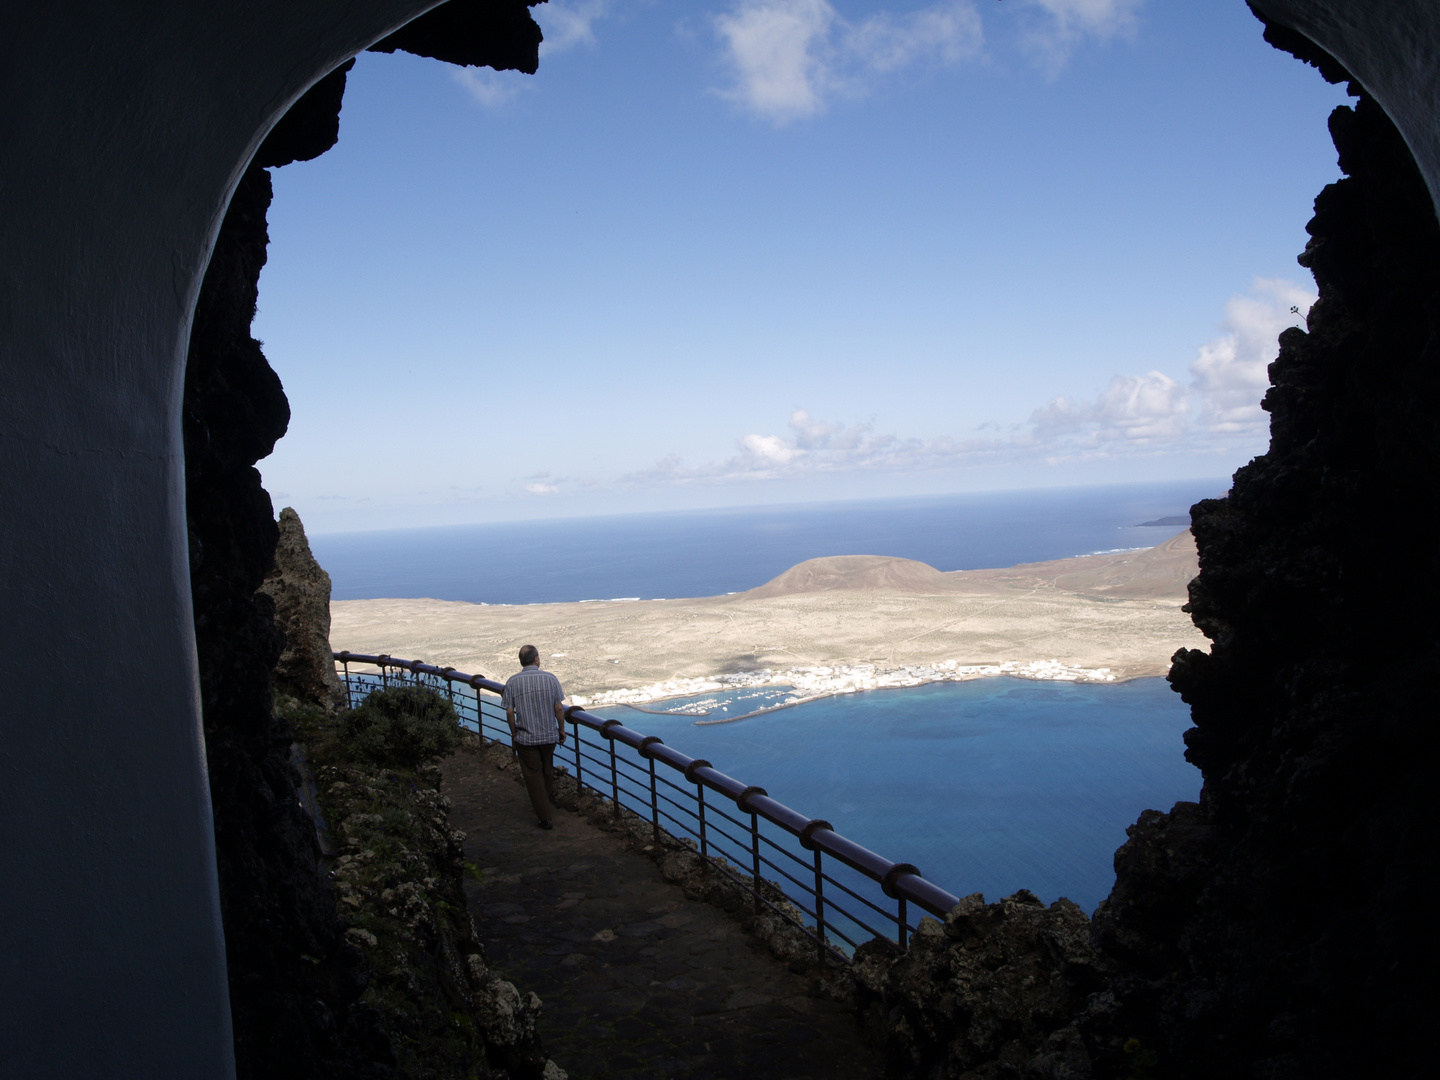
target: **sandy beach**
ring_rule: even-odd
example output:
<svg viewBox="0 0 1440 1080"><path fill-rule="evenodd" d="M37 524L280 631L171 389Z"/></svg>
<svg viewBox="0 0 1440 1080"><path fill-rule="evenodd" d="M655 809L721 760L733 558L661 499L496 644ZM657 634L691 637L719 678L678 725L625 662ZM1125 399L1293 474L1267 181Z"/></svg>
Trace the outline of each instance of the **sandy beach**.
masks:
<svg viewBox="0 0 1440 1080"><path fill-rule="evenodd" d="M1187 531L1154 548L987 570L941 572L921 562L880 556L845 556L811 560L748 592L703 598L526 605L487 605L424 599L332 601L332 646L337 650L419 659L502 680L517 669L516 652L526 642L538 645L544 667L557 673L573 702L583 704L642 703L739 684L789 683L808 697L872 688L1001 674L1086 681L1115 681L1165 674L1174 650L1208 644L1181 608L1197 565L1193 541Z"/></svg>

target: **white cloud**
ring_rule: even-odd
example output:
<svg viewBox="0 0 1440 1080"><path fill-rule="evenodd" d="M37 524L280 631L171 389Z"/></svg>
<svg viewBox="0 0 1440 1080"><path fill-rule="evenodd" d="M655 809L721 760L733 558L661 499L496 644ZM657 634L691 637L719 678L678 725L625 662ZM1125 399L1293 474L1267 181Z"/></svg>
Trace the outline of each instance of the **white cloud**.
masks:
<svg viewBox="0 0 1440 1080"><path fill-rule="evenodd" d="M550 0L532 11L532 15L541 26L544 39L540 47L541 56L566 50L580 44L595 44L594 23L607 14L608 3L604 0Z"/></svg>
<svg viewBox="0 0 1440 1080"><path fill-rule="evenodd" d="M460 67L452 69L452 77L471 94L478 103L487 108L497 108L517 95L525 85L522 80L527 77L521 73L513 71L498 72L489 68Z"/></svg>
<svg viewBox="0 0 1440 1080"><path fill-rule="evenodd" d="M526 484L524 489L526 492L535 495L548 495L558 493L559 489L556 485L550 483L538 482Z"/></svg>
<svg viewBox="0 0 1440 1080"><path fill-rule="evenodd" d="M949 0L899 17L887 12L880 12L862 23L846 28L842 44L844 51L859 68L875 72L891 72L928 59L944 64L956 64L975 57L983 46L983 31L980 16L969 0Z"/></svg>
<svg viewBox="0 0 1440 1080"><path fill-rule="evenodd" d="M715 18L715 28L723 43L734 82L723 94L752 112L778 124L816 114L836 95L860 96L869 91L880 76L920 63L954 64L977 56L984 40L980 18L971 0L949 0L900 16L883 11L859 23L847 22L827 0L739 0L730 11Z"/></svg>
<svg viewBox="0 0 1440 1080"><path fill-rule="evenodd" d="M1278 334L1301 321L1317 297L1312 290L1285 279L1255 279L1248 296L1232 296L1226 305L1221 335L1201 347L1189 368L1191 380L1187 386L1156 370L1145 376L1115 375L1107 389L1093 403L1058 397L1033 414L1031 420L1037 439L1075 449L1123 443L1138 446L1202 449L1224 446L1261 451L1268 431L1268 419L1260 404L1269 384L1267 366L1278 355Z"/></svg>
<svg viewBox="0 0 1440 1080"><path fill-rule="evenodd" d="M1133 33L1138 21L1138 12L1147 0L1025 0L1027 6L1036 12L1023 39L1024 43L1053 74L1063 66L1074 46L1086 36L1101 41Z"/></svg>
<svg viewBox="0 0 1440 1080"><path fill-rule="evenodd" d="M1222 324L1223 334L1202 347L1190 367L1195 395L1200 399L1199 422L1205 431L1216 434L1261 434L1269 424L1259 404L1269 384L1267 369L1278 353L1277 337L1285 328L1301 321L1317 298L1313 291L1284 279L1256 279L1249 295L1232 297L1226 306L1226 316Z"/></svg>
<svg viewBox="0 0 1440 1080"><path fill-rule="evenodd" d="M1092 403L1057 397L1031 415L1031 422L1038 440L1051 441L1078 435L1091 445L1129 441L1138 444L1177 438L1184 434L1189 406L1187 388L1157 370L1143 376L1115 375L1107 389Z"/></svg>
<svg viewBox="0 0 1440 1080"><path fill-rule="evenodd" d="M1281 331L1303 317L1316 296L1290 280L1257 279L1248 295L1229 299L1220 337L1202 346L1190 369L1192 380L1188 385L1158 370L1142 375L1116 374L1093 401L1057 396L1005 433L995 422L982 425L971 438L910 438L875 432L871 424L848 425L815 419L804 408L792 411L784 434L749 432L738 439L733 457L691 467L673 453L649 469L620 478L620 486L725 484L851 471L915 472L1040 461L1051 463L1094 459L1179 454L1253 454L1263 451L1269 425L1259 403L1268 385L1266 367L1278 352L1276 339Z"/></svg>
<svg viewBox="0 0 1440 1080"><path fill-rule="evenodd" d="M768 436L752 433L743 437L740 441L741 451L758 465L787 465L807 452L777 436Z"/></svg>
<svg viewBox="0 0 1440 1080"><path fill-rule="evenodd" d="M719 484L861 470L917 471L978 461L1008 448L1011 443L992 439L902 439L894 435L874 433L870 424L845 425L814 420L803 408L791 412L785 435L749 433L737 440L737 454L726 460L691 467L672 453L650 469L620 478L621 485L676 484Z"/></svg>
<svg viewBox="0 0 1440 1080"><path fill-rule="evenodd" d="M816 112L821 106L821 85L826 79L825 65L820 55L837 14L825 0L753 0L716 19L717 30L725 40L737 84L727 95L759 114L780 122Z"/></svg>

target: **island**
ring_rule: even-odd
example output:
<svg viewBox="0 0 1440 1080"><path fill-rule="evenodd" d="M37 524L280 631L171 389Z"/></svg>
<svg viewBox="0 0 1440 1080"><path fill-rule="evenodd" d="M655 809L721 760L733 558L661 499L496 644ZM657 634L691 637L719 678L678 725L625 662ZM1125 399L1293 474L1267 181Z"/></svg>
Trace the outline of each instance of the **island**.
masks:
<svg viewBox="0 0 1440 1080"><path fill-rule="evenodd" d="M982 570L943 572L919 561L883 556L842 556L812 559L747 592L703 598L495 606L424 598L332 601L331 643L336 650L420 659L501 680L516 670L519 646L534 643L577 705L642 704L739 685L789 684L807 698L856 690L999 675L1104 682L1163 675L1177 648L1206 648L1207 642L1181 609L1198 562L1188 529L1154 548Z"/></svg>

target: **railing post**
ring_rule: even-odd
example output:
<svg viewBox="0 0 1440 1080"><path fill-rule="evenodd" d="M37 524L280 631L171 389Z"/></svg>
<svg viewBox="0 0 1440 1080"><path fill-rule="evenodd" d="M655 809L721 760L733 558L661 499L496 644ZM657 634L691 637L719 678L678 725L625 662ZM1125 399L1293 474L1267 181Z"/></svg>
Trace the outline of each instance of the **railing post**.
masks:
<svg viewBox="0 0 1440 1080"><path fill-rule="evenodd" d="M620 806L618 796L618 778L615 743L612 737L609 742L610 771L611 775L613 816L620 817Z"/></svg>
<svg viewBox="0 0 1440 1080"><path fill-rule="evenodd" d="M576 793L578 798L583 789L582 768L582 759L579 733L580 729L579 723L572 718L572 732L575 745L575 776L577 788Z"/></svg>
<svg viewBox="0 0 1440 1080"><path fill-rule="evenodd" d="M469 684L475 696L475 712L477 736L483 743L484 737L484 721L480 687L473 680Z"/></svg>
<svg viewBox="0 0 1440 1080"><path fill-rule="evenodd" d="M907 863L896 863L879 880L883 893L897 900L897 941L902 950L906 949L908 933L908 908L906 896L897 889L895 882L900 876L909 875L920 877L920 872L917 867Z"/></svg>
<svg viewBox="0 0 1440 1080"><path fill-rule="evenodd" d="M658 819L658 799L655 761L653 757L649 760L650 796L652 816L652 832L653 842L657 847L660 843Z"/></svg>
<svg viewBox="0 0 1440 1080"><path fill-rule="evenodd" d="M351 685L351 679L348 667L348 659L343 659L342 664L344 671L344 679L346 698L346 705L347 709L353 709L353 703Z"/></svg>
<svg viewBox="0 0 1440 1080"><path fill-rule="evenodd" d="M700 853L703 858L708 858L708 853L705 808L704 785L697 782L697 793Z"/></svg>
<svg viewBox="0 0 1440 1080"><path fill-rule="evenodd" d="M814 851L815 901L817 952L817 962L823 967L825 963L826 943L824 913L822 854L817 846Z"/></svg>
<svg viewBox="0 0 1440 1080"><path fill-rule="evenodd" d="M653 843L658 846L660 841L658 818L658 793L655 760L649 749L652 745L663 744L663 740L656 736L647 736L640 742L639 751L649 761L649 780Z"/></svg>
<svg viewBox="0 0 1440 1080"><path fill-rule="evenodd" d="M761 910L760 883L760 856L758 822L758 815L751 811L752 885L754 910L757 915Z"/></svg>
<svg viewBox="0 0 1440 1080"><path fill-rule="evenodd" d="M699 851L702 858L708 859L708 849L707 822L705 812L704 784L695 776L696 770L703 767L708 768L712 767L711 762L703 758L691 760L684 770L684 776L686 780L696 785L697 813L699 840Z"/></svg>

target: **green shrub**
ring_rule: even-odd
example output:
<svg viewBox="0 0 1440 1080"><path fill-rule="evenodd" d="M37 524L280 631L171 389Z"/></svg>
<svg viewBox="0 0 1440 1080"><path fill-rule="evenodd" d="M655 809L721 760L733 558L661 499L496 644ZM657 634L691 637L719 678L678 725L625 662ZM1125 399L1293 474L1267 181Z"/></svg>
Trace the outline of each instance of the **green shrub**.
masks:
<svg viewBox="0 0 1440 1080"><path fill-rule="evenodd" d="M445 695L427 687L401 686L374 691L356 708L346 713L341 720L342 740L352 753L383 767L413 769L447 755L458 746L460 735L459 719L452 703Z"/></svg>

